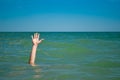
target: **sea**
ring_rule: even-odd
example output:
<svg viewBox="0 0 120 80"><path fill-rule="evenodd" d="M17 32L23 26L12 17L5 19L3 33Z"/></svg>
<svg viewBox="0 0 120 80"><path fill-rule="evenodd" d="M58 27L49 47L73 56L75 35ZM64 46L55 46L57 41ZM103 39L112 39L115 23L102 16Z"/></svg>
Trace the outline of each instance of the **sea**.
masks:
<svg viewBox="0 0 120 80"><path fill-rule="evenodd" d="M120 80L120 32L37 32L40 33L40 38L44 38L45 40L40 44L39 45L37 49L36 58L35 62L37 66L32 66L28 64L28 62L30 55L32 47L32 42L31 35L35 34L33 32L0 32L0 80Z"/></svg>

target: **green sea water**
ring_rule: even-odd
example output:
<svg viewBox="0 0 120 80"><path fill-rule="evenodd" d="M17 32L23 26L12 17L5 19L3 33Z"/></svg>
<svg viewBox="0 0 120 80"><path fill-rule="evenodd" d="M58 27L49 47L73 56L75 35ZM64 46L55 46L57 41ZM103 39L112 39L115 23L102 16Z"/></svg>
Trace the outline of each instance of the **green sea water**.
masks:
<svg viewBox="0 0 120 80"><path fill-rule="evenodd" d="M38 46L36 58L36 62L37 66L33 67L28 64L29 57L31 50L32 47L31 36L34 32L0 32L0 80L120 80L120 32L41 32L41 38L42 38L46 39Z"/></svg>

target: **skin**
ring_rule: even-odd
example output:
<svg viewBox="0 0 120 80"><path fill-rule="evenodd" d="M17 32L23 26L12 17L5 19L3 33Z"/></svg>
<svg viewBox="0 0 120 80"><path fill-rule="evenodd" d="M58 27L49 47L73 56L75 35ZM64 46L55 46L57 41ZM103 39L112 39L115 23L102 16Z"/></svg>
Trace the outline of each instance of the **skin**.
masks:
<svg viewBox="0 0 120 80"><path fill-rule="evenodd" d="M32 44L33 42L32 50L30 55L29 64L33 66L37 66L35 64L36 52L38 45L45 39L40 39L39 41L39 37L41 35L37 33L33 33L35 34L31 36L32 38Z"/></svg>

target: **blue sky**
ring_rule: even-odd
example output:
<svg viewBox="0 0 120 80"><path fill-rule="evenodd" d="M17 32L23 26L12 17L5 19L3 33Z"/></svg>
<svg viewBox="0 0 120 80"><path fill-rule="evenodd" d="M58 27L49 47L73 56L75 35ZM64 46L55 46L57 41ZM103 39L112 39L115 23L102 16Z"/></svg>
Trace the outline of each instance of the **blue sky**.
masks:
<svg viewBox="0 0 120 80"><path fill-rule="evenodd" d="M85 31L120 31L120 0L0 0L0 31L54 31L78 31L76 32Z"/></svg>

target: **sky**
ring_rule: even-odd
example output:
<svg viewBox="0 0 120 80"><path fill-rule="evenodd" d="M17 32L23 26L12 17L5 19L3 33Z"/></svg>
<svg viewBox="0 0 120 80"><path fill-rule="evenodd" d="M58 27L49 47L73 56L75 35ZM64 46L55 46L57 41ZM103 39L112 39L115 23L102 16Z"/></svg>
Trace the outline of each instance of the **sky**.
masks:
<svg viewBox="0 0 120 80"><path fill-rule="evenodd" d="M119 32L120 30L120 0L0 0L0 32L14 32L18 31L22 32L27 31L41 31L45 32L46 31L55 32L59 31L68 32L73 32L96 31L115 31Z"/></svg>

